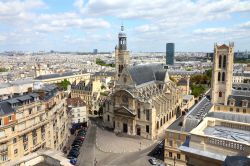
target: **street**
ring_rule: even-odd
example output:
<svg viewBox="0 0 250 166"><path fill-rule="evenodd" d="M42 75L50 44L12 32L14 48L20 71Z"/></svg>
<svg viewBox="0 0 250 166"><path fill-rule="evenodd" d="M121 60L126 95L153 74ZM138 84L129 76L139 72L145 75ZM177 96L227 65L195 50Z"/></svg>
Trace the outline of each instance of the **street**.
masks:
<svg viewBox="0 0 250 166"><path fill-rule="evenodd" d="M96 145L96 133L97 127L95 124L91 125L90 125L84 142L80 151L80 155L78 157L77 166L129 166L148 166L152 165L148 162L148 159L152 158L151 155L154 151L157 144L158 143L155 143L147 148L136 152L116 153L105 152L100 150ZM159 163L163 161L157 160L159 161Z"/></svg>

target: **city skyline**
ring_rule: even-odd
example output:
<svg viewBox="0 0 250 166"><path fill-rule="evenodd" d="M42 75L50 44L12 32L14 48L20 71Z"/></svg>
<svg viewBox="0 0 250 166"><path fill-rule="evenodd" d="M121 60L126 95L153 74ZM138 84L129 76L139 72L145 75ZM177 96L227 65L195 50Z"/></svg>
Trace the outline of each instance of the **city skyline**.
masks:
<svg viewBox="0 0 250 166"><path fill-rule="evenodd" d="M172 42L176 44L176 51L209 52L213 51L214 42L224 43L232 40L236 45L235 51L250 50L249 42L250 22L250 2L237 0L225 1L197 1L183 0L175 2L171 0L167 1L162 0L156 1L135 1L128 3L124 0L110 1L112 0L93 0L85 1L81 0L67 1L62 1L50 0L16 0L10 1L4 0L0 0L0 52L5 51L38 51L43 50L47 51L51 50L62 51L91 51L96 48L100 51L113 51L117 42L117 34L120 30L120 25L123 24L128 35L128 47L130 51L138 52L143 51L165 51L165 43Z"/></svg>

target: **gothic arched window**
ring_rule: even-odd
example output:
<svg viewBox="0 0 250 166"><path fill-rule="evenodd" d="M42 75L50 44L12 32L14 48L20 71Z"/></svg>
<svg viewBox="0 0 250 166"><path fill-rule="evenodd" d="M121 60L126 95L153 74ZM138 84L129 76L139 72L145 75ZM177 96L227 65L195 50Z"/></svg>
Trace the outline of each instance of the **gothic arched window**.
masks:
<svg viewBox="0 0 250 166"><path fill-rule="evenodd" d="M222 58L221 54L220 56L219 54L219 68L221 68Z"/></svg>
<svg viewBox="0 0 250 166"><path fill-rule="evenodd" d="M218 81L220 81L221 74L222 73L218 72Z"/></svg>
<svg viewBox="0 0 250 166"><path fill-rule="evenodd" d="M223 62L223 68L226 68L226 55L224 55Z"/></svg>
<svg viewBox="0 0 250 166"><path fill-rule="evenodd" d="M222 75L222 81L225 81L225 72L223 72Z"/></svg>
<svg viewBox="0 0 250 166"><path fill-rule="evenodd" d="M222 97L222 92L219 92L219 97Z"/></svg>

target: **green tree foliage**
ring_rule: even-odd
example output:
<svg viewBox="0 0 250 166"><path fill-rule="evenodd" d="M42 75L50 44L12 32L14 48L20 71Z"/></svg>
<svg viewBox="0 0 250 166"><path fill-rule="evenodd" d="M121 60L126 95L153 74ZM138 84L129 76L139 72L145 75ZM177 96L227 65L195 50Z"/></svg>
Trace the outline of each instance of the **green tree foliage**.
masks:
<svg viewBox="0 0 250 166"><path fill-rule="evenodd" d="M106 66L115 67L115 64L106 64L102 59L98 58L96 60L96 64L103 66Z"/></svg>
<svg viewBox="0 0 250 166"><path fill-rule="evenodd" d="M70 85L70 82L68 80L64 79L63 81L59 83L59 87L63 89L63 90L67 90L68 85Z"/></svg>
<svg viewBox="0 0 250 166"><path fill-rule="evenodd" d="M205 88L204 85L191 85L192 94L191 92L191 94L195 96L196 97L197 97L204 93L205 92Z"/></svg>
<svg viewBox="0 0 250 166"><path fill-rule="evenodd" d="M6 72L9 71L5 68L0 68L0 72Z"/></svg>

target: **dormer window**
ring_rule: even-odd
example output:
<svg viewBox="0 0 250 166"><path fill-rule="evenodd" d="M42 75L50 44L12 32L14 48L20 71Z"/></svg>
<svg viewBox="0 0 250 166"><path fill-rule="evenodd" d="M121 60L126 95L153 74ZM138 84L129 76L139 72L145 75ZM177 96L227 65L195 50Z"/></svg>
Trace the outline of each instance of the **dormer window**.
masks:
<svg viewBox="0 0 250 166"><path fill-rule="evenodd" d="M250 101L246 100L243 100L242 103L242 107L247 107L248 106L248 102Z"/></svg>
<svg viewBox="0 0 250 166"><path fill-rule="evenodd" d="M235 99L232 98L228 101L230 101L230 106L234 106L235 104Z"/></svg>

